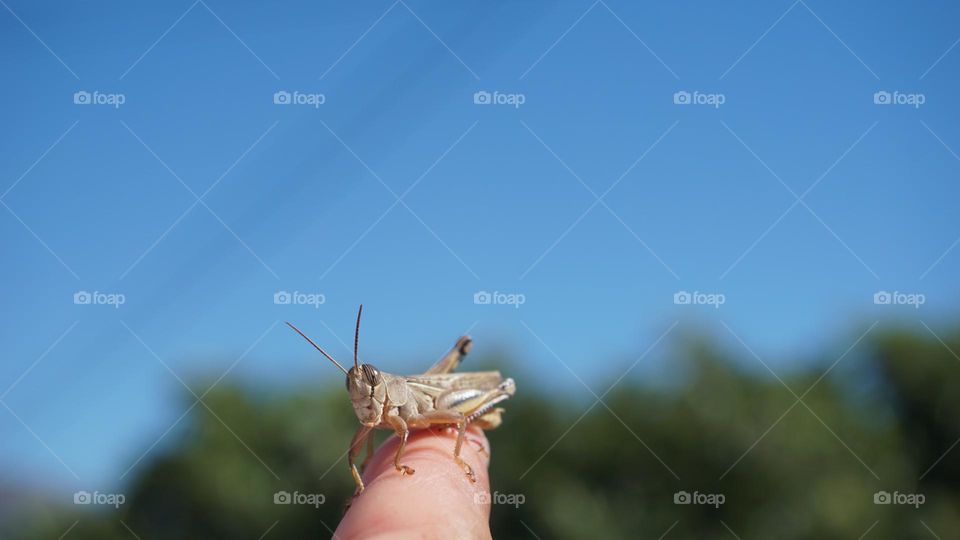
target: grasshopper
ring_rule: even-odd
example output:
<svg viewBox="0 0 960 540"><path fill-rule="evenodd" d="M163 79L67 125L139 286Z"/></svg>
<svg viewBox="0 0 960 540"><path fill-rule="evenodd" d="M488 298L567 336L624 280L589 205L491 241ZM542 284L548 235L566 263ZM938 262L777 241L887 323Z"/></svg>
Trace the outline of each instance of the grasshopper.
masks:
<svg viewBox="0 0 960 540"><path fill-rule="evenodd" d="M355 496L363 492L364 486L356 461L365 443L368 451L360 469L365 468L373 454L373 429L392 429L401 442L393 459L396 470L403 475L414 475L414 469L400 462L411 430L443 426L457 427L457 437L452 457L464 470L471 481L476 481L473 471L460 455L467 425L475 425L484 430L493 429L501 424L504 409L494 406L515 394L515 384L512 378L504 379L498 371L452 373L472 348L472 340L466 336L460 337L452 349L423 374L404 376L382 372L370 363L360 363L358 357L359 331L363 305L357 315L354 345L354 365L349 371L294 325L287 322L290 327L304 338L346 375L346 386L356 415L361 425L353 436L348 454L348 462L356 487Z"/></svg>

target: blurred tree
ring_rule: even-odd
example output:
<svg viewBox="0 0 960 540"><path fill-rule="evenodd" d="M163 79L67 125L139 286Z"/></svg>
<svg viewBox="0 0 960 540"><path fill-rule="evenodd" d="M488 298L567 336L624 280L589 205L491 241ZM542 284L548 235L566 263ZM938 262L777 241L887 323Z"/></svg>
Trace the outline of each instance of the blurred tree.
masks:
<svg viewBox="0 0 960 540"><path fill-rule="evenodd" d="M869 530L870 538L944 537L960 529L960 449L955 449L960 433L960 371L960 335L943 340L927 333L889 332L864 346L853 371L835 370L820 380L832 360L778 379L697 344L682 356L684 378L671 387L651 387L626 378L599 402L562 402L521 380L502 427L489 433L493 447L492 482L496 493L523 495L523 505L494 504L491 524L495 538L658 538L666 533L675 538L858 538ZM231 538L331 536L353 487L343 457L356 421L340 387L273 396L222 385L204 399L210 408L196 407L177 443L142 466L140 474L126 490L129 501L113 514L44 507L7 520L3 537L55 538L79 519L69 538L129 538L131 531L144 539ZM318 506L273 504L275 492L323 493L326 502ZM874 504L875 492L923 493L926 502L919 506ZM722 505L675 504L679 492L722 495Z"/></svg>

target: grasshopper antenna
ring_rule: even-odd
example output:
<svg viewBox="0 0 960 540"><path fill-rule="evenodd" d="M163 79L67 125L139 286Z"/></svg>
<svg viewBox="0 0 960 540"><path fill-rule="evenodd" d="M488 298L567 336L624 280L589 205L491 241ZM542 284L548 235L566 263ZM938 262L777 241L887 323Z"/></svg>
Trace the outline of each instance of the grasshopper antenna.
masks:
<svg viewBox="0 0 960 540"><path fill-rule="evenodd" d="M287 322L285 323L305 339L312 345L328 359L338 368L347 375L350 375L345 368L341 365L330 355L325 351L311 339L291 323Z"/></svg>
<svg viewBox="0 0 960 540"><path fill-rule="evenodd" d="M355 334L354 351L354 363L358 373L359 373L358 352L359 335L360 323L362 313L363 305L361 304L359 308L357 317Z"/></svg>

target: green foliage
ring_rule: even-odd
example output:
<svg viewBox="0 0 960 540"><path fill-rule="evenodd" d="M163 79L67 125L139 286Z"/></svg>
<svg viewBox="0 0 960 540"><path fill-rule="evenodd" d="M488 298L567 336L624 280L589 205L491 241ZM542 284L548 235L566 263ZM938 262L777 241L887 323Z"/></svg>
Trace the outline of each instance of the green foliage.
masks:
<svg viewBox="0 0 960 540"><path fill-rule="evenodd" d="M627 378L599 402L565 402L519 379L517 396L507 404L503 427L489 433L493 448L492 481L495 492L524 495L522 506L494 505L491 523L495 538L658 538L669 530L668 538L781 538L858 538L871 528L869 538L927 537L932 530L942 537L960 529L960 450L947 452L960 436L960 378L959 335L943 343L928 334L890 333L862 346L850 369L837 369L818 381L833 359L777 380L760 367L748 371L706 349L694 349L676 362L685 364L683 381L668 388L646 386ZM14 530L26 538L55 538L76 520L70 539L130 538L129 528L145 539L256 537L270 529L268 538L329 537L353 488L343 456L356 422L340 387L263 397L238 387L221 386L206 397L209 410L198 405L175 446L146 463L126 491L129 500L115 514L56 509L26 515ZM274 492L322 493L327 501L318 507L273 504ZM875 492L923 493L926 502L921 507L874 504ZM724 496L723 505L674 504L677 491Z"/></svg>

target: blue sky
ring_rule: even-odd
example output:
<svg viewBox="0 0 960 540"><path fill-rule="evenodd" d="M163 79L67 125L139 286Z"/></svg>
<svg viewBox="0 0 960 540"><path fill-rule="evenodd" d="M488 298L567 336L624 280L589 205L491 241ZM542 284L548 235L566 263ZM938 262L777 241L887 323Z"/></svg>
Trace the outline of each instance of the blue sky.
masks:
<svg viewBox="0 0 960 540"><path fill-rule="evenodd" d="M0 463L4 476L72 491L110 486L185 410L179 378L232 376L269 386L339 381L339 375L278 321L291 320L346 359L356 307L364 302L363 356L394 372L422 370L468 329L479 353L506 350L518 361L518 380L588 394L576 376L597 387L623 372L644 350L663 338L633 374L656 378L682 335L705 330L748 359L739 338L777 369L843 350L877 319L938 328L954 321L960 253L957 209L960 133L957 113L960 7L946 2L834 4L820 1L707 4L683 1L654 6L620 2L454 4L422 1L271 5L246 2L52 4L7 0L0 16L4 85L0 86L3 289L0 433L5 447ZM878 290L924 295L922 306L873 304ZM123 294L123 306L73 303L77 291ZM522 306L474 304L479 290L523 296ZM678 291L722 295L723 305L676 305ZM277 291L298 292L325 300L321 305L275 305ZM277 91L324 97L320 105L273 103ZM481 90L522 105L474 103ZM674 103L675 92L683 92L718 105ZM123 104L75 104L76 92ZM922 105L874 103L877 92Z"/></svg>

